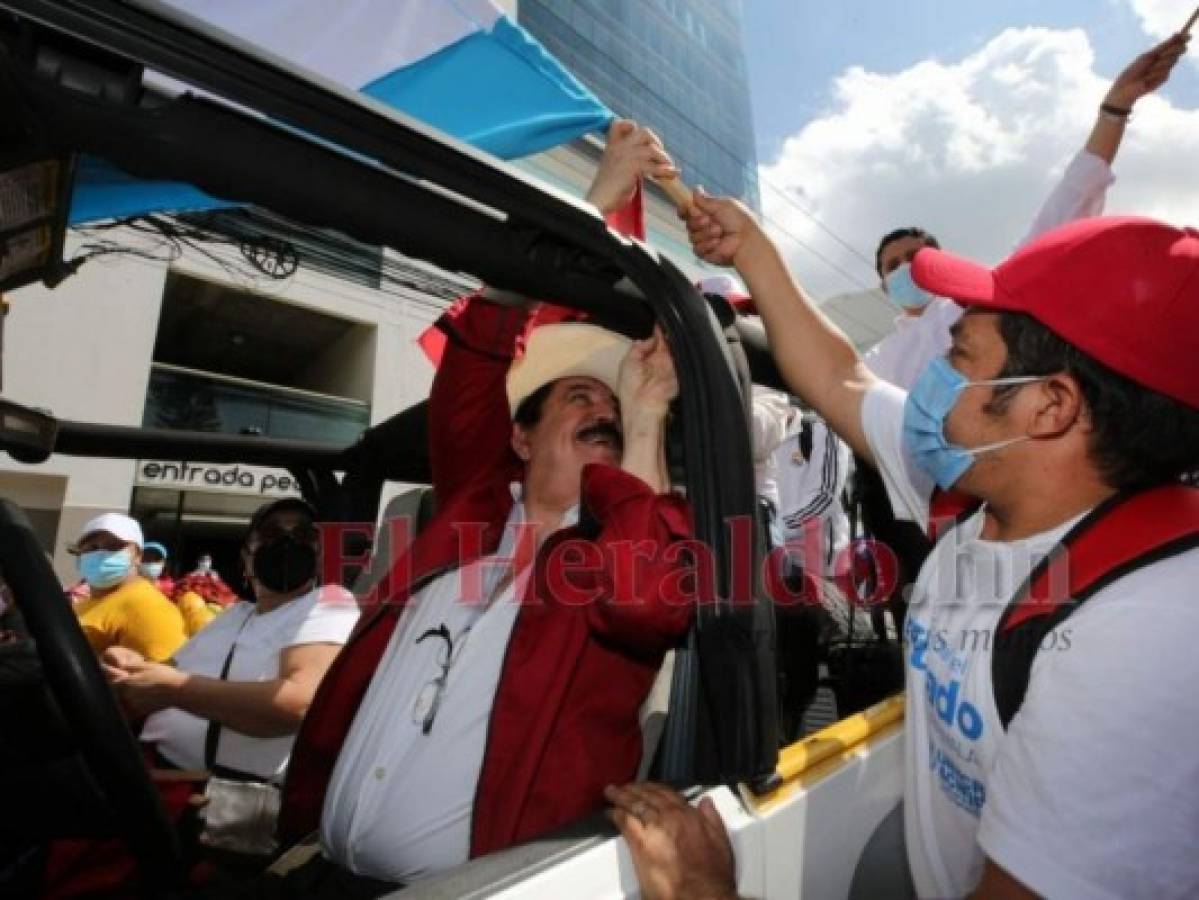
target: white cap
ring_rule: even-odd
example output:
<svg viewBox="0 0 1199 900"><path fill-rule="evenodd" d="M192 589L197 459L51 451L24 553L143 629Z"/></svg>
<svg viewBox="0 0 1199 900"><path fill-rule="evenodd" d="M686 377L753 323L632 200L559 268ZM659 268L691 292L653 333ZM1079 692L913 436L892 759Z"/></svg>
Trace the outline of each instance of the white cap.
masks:
<svg viewBox="0 0 1199 900"><path fill-rule="evenodd" d="M128 543L134 543L140 550L144 545L144 538L142 528L136 520L126 515L118 513L105 513L90 520L82 528L76 543L95 532L106 532Z"/></svg>
<svg viewBox="0 0 1199 900"><path fill-rule="evenodd" d="M620 366L632 343L628 338L596 325L577 323L557 323L534 328L529 334L524 354L512 363L507 374L507 389L510 411L513 415L524 400L548 383L567 377L588 377L598 379L616 394L618 388Z"/></svg>

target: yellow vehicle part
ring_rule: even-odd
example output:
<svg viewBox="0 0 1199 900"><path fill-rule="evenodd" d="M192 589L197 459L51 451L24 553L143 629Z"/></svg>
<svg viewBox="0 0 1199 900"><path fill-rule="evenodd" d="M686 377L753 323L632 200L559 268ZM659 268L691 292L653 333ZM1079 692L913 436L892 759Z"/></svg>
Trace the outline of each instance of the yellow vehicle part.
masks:
<svg viewBox="0 0 1199 900"><path fill-rule="evenodd" d="M811 785L847 761L863 747L902 726L906 702L903 694L898 694L833 724L783 749L776 770L781 783L767 794L749 798L751 806L760 814L766 812L798 791Z"/></svg>

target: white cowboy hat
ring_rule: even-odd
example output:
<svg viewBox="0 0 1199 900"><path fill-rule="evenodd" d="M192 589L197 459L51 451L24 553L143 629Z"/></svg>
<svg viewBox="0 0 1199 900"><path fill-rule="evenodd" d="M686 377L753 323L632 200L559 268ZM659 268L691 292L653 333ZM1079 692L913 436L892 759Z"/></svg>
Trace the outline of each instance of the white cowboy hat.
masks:
<svg viewBox="0 0 1199 900"><path fill-rule="evenodd" d="M540 326L530 331L524 354L512 363L507 374L507 393L511 414L515 414L521 403L544 385L565 377L589 377L599 380L616 394L618 386L620 366L632 343L628 338L596 325L581 323L560 323Z"/></svg>

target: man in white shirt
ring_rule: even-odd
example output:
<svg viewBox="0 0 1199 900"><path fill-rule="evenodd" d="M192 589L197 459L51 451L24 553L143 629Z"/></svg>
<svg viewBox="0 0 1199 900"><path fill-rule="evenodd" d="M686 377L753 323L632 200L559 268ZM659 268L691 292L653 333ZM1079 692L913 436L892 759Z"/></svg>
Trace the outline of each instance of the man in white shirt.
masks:
<svg viewBox="0 0 1199 900"><path fill-rule="evenodd" d="M689 226L697 253L711 262L734 262L756 299L782 376L856 451L879 466L896 509L917 522L926 518L932 487L957 488L982 500L985 505L939 543L920 575L905 633L909 706L906 721L905 831L913 880L921 897L1189 897L1199 895L1199 860L1192 847L1199 814L1199 777L1192 755L1178 750L1199 740L1198 658L1192 645L1199 621L1193 586L1199 575L1199 550L1190 543L1107 582L1044 640L1031 661L1024 700L1005 727L992 675L993 643L1001 615L1031 569L1078 523L1151 486L1177 484L1199 456L1199 232L1143 219L1094 219L1063 227L1027 246L993 271L934 249L921 250L912 264L917 284L966 304L949 356L929 364L910 395L871 375L843 335L811 304L762 230L737 202L699 196ZM643 826L654 827L659 809L673 821L701 815L660 802L662 794L635 786L610 793L638 854ZM704 896L732 896L728 872Z"/></svg>
<svg viewBox="0 0 1199 900"><path fill-rule="evenodd" d="M1119 149L1127 123L1138 99L1162 86L1186 48L1186 38L1177 34L1135 59L1113 82L1102 103L1095 123L1083 149L1074 157L1017 247L1060 225L1075 220L1102 214L1106 192L1116 179L1110 170ZM941 247L935 237L918 226L894 230L881 239L875 254L881 290L901 312L895 321L895 330L866 353L863 360L875 375L908 390L931 359L945 353L950 347L950 328L962 315L962 308L950 299L931 294L913 283L909 268L914 255L923 247Z"/></svg>
<svg viewBox="0 0 1199 900"><path fill-rule="evenodd" d="M1017 248L1061 224L1102 214L1107 190L1116 180L1111 170L1135 102L1164 84L1187 45L1185 37L1174 36L1135 59L1117 76L1105 96L1087 142L1069 164ZM922 247L940 248L937 239L918 227L896 229L882 238L875 254L881 289L900 310L894 331L863 355L866 366L880 378L908 390L931 360L945 354L951 345L950 330L964 312L952 299L928 293L913 282L909 266L914 256ZM864 526L872 537L891 548L900 564L900 577L891 605L896 620L902 622L907 596L932 545L891 506L877 473L870 466L856 467L854 493L860 498Z"/></svg>
<svg viewBox="0 0 1199 900"><path fill-rule="evenodd" d="M524 480L511 482L511 507L497 551L430 581L407 604L344 745L326 795L320 830L326 855L347 868L370 877L406 883L464 862L470 856L472 814L488 743L492 702L533 569L533 556L552 534L578 524L581 469L589 464L619 465L661 494L670 484L661 462L662 422L675 391L673 365L661 336L636 344L596 326L572 323L543 326L532 330L525 355L508 372L508 393L515 421L514 450L526 464Z"/></svg>

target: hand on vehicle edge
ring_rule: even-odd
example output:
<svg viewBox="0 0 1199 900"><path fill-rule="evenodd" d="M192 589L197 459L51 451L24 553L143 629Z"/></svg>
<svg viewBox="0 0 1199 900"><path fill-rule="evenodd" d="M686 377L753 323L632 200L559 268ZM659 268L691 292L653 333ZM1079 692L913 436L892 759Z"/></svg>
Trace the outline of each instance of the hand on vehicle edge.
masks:
<svg viewBox="0 0 1199 900"><path fill-rule="evenodd" d="M695 807L690 806L678 793L662 785L650 782L605 788L605 796L614 805L609 814L628 844L644 900L732 900L737 897L734 854L726 829L712 801L706 797Z"/></svg>

